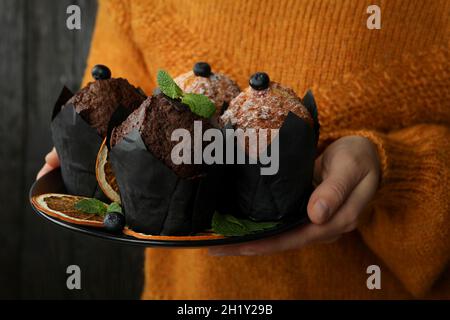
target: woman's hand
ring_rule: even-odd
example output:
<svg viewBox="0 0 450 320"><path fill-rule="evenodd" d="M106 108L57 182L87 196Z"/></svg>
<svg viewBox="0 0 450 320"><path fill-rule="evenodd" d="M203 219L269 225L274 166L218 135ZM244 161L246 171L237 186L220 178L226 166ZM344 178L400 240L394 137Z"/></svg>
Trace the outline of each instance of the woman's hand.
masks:
<svg viewBox="0 0 450 320"><path fill-rule="evenodd" d="M46 155L45 159L45 163L44 165L38 173L36 179L38 179L47 173L51 171L60 166L60 164L58 156L55 148L54 148Z"/></svg>
<svg viewBox="0 0 450 320"><path fill-rule="evenodd" d="M358 218L377 190L380 178L380 166L376 146L366 138L358 136L348 136L340 139L331 144L320 157L316 160L314 174L314 182L317 186L309 201L307 209L311 224L293 230L274 237L238 245L223 246L210 249L210 255L254 255L269 254L292 249L298 249L308 244L319 242L327 242L336 240L343 234L354 230L357 226Z"/></svg>

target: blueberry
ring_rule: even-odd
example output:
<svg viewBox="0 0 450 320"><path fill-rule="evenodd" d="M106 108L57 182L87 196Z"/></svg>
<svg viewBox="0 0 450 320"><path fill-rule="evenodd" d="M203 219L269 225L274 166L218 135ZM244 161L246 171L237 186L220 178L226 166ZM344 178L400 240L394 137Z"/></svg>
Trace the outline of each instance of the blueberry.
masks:
<svg viewBox="0 0 450 320"><path fill-rule="evenodd" d="M257 72L250 77L249 83L252 88L256 90L264 90L268 88L270 84L270 79L267 73L261 72Z"/></svg>
<svg viewBox="0 0 450 320"><path fill-rule="evenodd" d="M101 64L94 66L91 72L92 75L95 80L103 80L110 79L111 77L111 72L109 68L103 65L99 65Z"/></svg>
<svg viewBox="0 0 450 320"><path fill-rule="evenodd" d="M123 229L125 226L125 218L123 214L118 212L110 212L105 215L103 223L106 230L112 233L120 233Z"/></svg>
<svg viewBox="0 0 450 320"><path fill-rule="evenodd" d="M199 62L194 65L193 71L196 76L206 77L206 78L210 76L211 74L211 68L209 64L205 62Z"/></svg>

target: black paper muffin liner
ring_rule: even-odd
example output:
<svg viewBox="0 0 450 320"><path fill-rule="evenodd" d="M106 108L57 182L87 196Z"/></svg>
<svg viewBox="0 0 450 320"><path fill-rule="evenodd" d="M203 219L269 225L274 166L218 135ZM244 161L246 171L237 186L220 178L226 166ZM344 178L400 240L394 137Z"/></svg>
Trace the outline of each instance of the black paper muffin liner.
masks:
<svg viewBox="0 0 450 320"><path fill-rule="evenodd" d="M54 107L52 116L51 129L53 142L59 157L62 177L67 191L70 194L96 198L102 200L107 200L97 183L95 171L96 161L97 155L101 145L102 139L97 132L95 128L91 127L75 110L75 106L66 103L74 94L64 87Z"/></svg>
<svg viewBox="0 0 450 320"><path fill-rule="evenodd" d="M247 155L245 164L227 165L225 170L227 179L225 188L223 190L224 195L219 205L219 211L230 214L246 217L256 221L269 221L278 220L295 215L305 215L301 219L305 218L306 212L301 212L302 203L309 197L312 186L313 171L319 133L319 125L316 105L312 94L309 90L303 99L303 103L311 114L314 122L314 127L290 111L279 131L279 171L274 175L261 175L262 164L249 164ZM235 143L235 154L240 147Z"/></svg>
<svg viewBox="0 0 450 320"><path fill-rule="evenodd" d="M217 183L222 180L220 175L221 170L214 166L205 166L204 175L188 179L184 179L179 177L147 149L138 130L134 129L109 151L110 161L120 190L121 202L124 209L127 225L135 231L153 235L188 235L203 231L211 227L211 221L215 209L217 192Z"/></svg>

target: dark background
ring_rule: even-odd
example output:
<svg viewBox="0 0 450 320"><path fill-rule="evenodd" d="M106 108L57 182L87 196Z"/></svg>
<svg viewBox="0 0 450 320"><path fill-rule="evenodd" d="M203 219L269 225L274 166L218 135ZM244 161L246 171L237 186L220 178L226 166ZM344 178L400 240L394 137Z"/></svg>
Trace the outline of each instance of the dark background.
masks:
<svg viewBox="0 0 450 320"><path fill-rule="evenodd" d="M143 251L139 248L127 247L86 236L80 236L53 225L34 214L28 201L28 191L43 163L45 154L51 149L50 122L52 106L63 85L67 85L72 90L78 89L84 69L94 23L97 4L95 0L0 0L0 140L2 144L0 151L0 298L50 298L63 299L80 298L84 299L99 298L139 298L143 279ZM71 3L81 7L82 30L68 30L66 26L66 9ZM66 268L71 264L80 265L82 290L68 290L66 286Z"/></svg>

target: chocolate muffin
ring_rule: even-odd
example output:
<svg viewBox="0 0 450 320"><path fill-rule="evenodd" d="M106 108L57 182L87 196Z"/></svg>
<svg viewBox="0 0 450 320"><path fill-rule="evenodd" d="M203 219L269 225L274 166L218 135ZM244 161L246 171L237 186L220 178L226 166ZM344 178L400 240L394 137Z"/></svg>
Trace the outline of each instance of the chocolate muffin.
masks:
<svg viewBox="0 0 450 320"><path fill-rule="evenodd" d="M208 97L216 105L216 117L220 116L227 107L231 100L240 93L240 89L236 83L232 79L225 75L220 73L212 73L210 65L204 62L195 63L193 70L183 74L174 79L176 82L184 92L202 94Z"/></svg>
<svg viewBox="0 0 450 320"><path fill-rule="evenodd" d="M99 71L96 69L107 67L101 66L96 66L93 71L93 75L97 80L89 83L69 100L67 104L73 104L77 113L91 126L95 128L100 136L103 137L107 136L108 123L113 113L120 105L132 111L139 107L145 98L140 92L125 79L121 78L106 78L110 72L106 71L102 72L103 77L97 77L96 75Z"/></svg>
<svg viewBox="0 0 450 320"><path fill-rule="evenodd" d="M74 95L67 88L63 89L54 107L51 126L52 139L60 160L62 177L67 191L70 194L96 198L106 200L105 196L97 183L95 170L97 155L104 138L107 134L110 119L114 112L121 106L128 109L124 114L130 113L140 105L145 99L144 95L131 85L124 79L111 79L111 72L106 66L96 65L92 70L92 75L95 81L90 83Z"/></svg>
<svg viewBox="0 0 450 320"><path fill-rule="evenodd" d="M149 98L123 122L112 130L109 141L109 152L112 168L115 174L120 191L121 201L129 228L134 231L150 235L187 235L210 229L217 197L217 185L219 173L213 165L205 163L193 164L195 153L197 147L194 142L195 136L201 134L210 128L209 117L215 113L215 105L205 96L192 93L183 93L166 71L160 70L157 75L157 80L160 91ZM172 159L172 152L182 145L180 152L189 152L181 157L190 156L190 161L180 162ZM172 133L180 129L191 134L191 140L184 136L181 141L172 141ZM204 141L200 146L207 147ZM193 142L194 146L188 144Z"/></svg>
<svg viewBox="0 0 450 320"><path fill-rule="evenodd" d="M183 104L178 100L172 99L161 93L146 99L142 105L136 110L119 126L113 129L111 137L111 148L117 144L129 133L137 127L145 144L149 151L173 171L178 176L182 178L192 178L202 174L202 165L198 164L173 164L171 157L172 148L180 142L175 141L171 141L172 132L176 129L182 128L188 130L193 137L194 129L194 121L201 121L203 132L211 127L207 119L198 116L191 112L187 106ZM193 153L195 148L191 148L192 152L191 159L194 159Z"/></svg>

